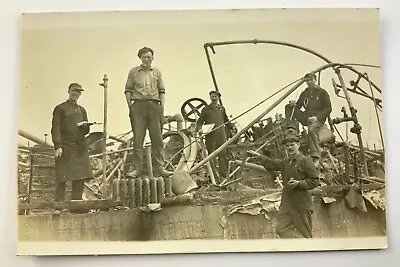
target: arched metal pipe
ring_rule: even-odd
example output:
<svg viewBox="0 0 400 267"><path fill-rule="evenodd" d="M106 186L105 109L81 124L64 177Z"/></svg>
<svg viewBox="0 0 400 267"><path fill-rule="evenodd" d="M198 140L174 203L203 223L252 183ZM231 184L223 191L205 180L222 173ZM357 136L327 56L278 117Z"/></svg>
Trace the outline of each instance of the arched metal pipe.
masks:
<svg viewBox="0 0 400 267"><path fill-rule="evenodd" d="M214 55L216 53L214 47L219 46L231 45L244 44L267 44L278 45L292 48L300 50L311 54L319 58L328 64L331 63L335 65L340 65L337 63L333 63L330 59L311 49L291 43L271 40L261 40L255 39L251 40L240 40L232 41L210 42L204 43L204 47L208 64L209 66L215 90L219 91L218 85L216 81L215 74L213 69L209 52L208 48L210 48ZM379 68L379 66L373 65L353 63L347 63L345 64L340 64L342 68L346 68L356 73L366 80L367 78L364 74L359 72L350 66L361 66ZM380 93L382 93L378 86L371 81L371 85ZM315 72L321 72L317 71Z"/></svg>

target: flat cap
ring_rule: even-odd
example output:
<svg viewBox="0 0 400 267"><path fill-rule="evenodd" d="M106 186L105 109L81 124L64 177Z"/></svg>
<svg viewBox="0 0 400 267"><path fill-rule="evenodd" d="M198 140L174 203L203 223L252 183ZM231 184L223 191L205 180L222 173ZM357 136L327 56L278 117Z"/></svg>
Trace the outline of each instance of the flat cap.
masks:
<svg viewBox="0 0 400 267"><path fill-rule="evenodd" d="M282 144L284 144L291 141L296 142L300 142L300 138L296 135L292 134L287 134L282 141Z"/></svg>
<svg viewBox="0 0 400 267"><path fill-rule="evenodd" d="M209 95L214 94L219 95L217 96L221 97L221 93L219 91L213 90L214 91L210 91L209 94Z"/></svg>
<svg viewBox="0 0 400 267"><path fill-rule="evenodd" d="M78 83L71 83L68 88L70 89L81 90L79 91L84 91L83 87Z"/></svg>

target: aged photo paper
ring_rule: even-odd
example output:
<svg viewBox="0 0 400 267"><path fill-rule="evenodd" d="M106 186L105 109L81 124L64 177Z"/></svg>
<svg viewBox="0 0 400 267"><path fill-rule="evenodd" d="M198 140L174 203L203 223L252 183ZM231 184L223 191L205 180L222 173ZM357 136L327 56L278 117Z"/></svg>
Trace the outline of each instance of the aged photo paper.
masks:
<svg viewBox="0 0 400 267"><path fill-rule="evenodd" d="M18 255L143 254L170 253L308 251L386 248L385 148L380 58L380 32L379 9L260 9L104 12L27 13L21 14L21 28L17 179Z"/></svg>

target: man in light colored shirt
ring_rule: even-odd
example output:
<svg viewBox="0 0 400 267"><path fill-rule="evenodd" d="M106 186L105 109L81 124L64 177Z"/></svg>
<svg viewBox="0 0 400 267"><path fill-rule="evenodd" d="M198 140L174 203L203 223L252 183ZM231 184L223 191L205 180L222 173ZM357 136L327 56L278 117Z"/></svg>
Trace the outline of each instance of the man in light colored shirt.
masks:
<svg viewBox="0 0 400 267"><path fill-rule="evenodd" d="M129 176L137 177L143 174L143 145L146 132L148 129L152 146L153 169L155 175L166 176L172 175L164 169L164 151L162 133L162 129L165 99L165 88L160 70L152 66L152 62L154 58L154 51L148 47L143 47L138 52L138 56L141 60L142 64L131 69L128 75L125 87L125 91L126 101L129 109L129 113L132 130L134 135L133 149L133 165L135 169Z"/></svg>

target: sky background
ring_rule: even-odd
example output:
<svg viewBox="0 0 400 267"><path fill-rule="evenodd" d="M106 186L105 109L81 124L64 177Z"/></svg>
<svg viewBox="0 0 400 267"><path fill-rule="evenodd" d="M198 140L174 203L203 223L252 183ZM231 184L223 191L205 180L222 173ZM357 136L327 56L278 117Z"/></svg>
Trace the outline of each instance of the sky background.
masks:
<svg viewBox="0 0 400 267"><path fill-rule="evenodd" d="M110 135L117 135L130 130L128 111L123 91L128 71L141 63L136 55L139 48L149 46L155 50L153 65L161 70L167 90L165 114L171 115L179 113L183 101L193 97L199 97L209 102L208 92L213 89L213 85L203 46L207 42L253 39L282 41L292 43L312 49L335 62L380 65L380 39L378 9L329 10L313 9L297 10L279 9L274 10L181 11L129 12L65 13L31 14L23 16L21 35L21 68L20 85L19 128L43 139L45 133L50 134L52 112L55 106L67 99L67 86L72 82L79 82L86 88L78 102L86 108L90 121L103 122L103 89L98 84L102 82L103 75L107 73L109 80L108 113L108 127ZM235 117L289 83L324 64L322 60L302 51L280 46L260 44L241 45L217 47L216 54L211 56L223 102L228 114ZM375 112L371 101L351 94L353 104L357 108L365 144L381 147ZM348 104L334 95L331 80L332 76L338 81L332 70L323 73L321 86L330 93L333 106L332 118L342 116L339 108ZM279 94L256 109L237 120L242 128L283 94ZM371 79L382 88L379 69L356 67L360 72L368 72ZM284 112L283 106L290 100L296 100L305 84L268 115ZM357 77L343 70L346 84ZM369 93L368 83L363 82L360 86ZM91 132L103 130L101 126L92 126ZM356 140L356 135L350 134L350 140ZM19 138L20 143L26 144L26 139ZM344 124L339 129L344 133ZM375 91L375 97L382 97ZM381 124L384 117L380 114Z"/></svg>

